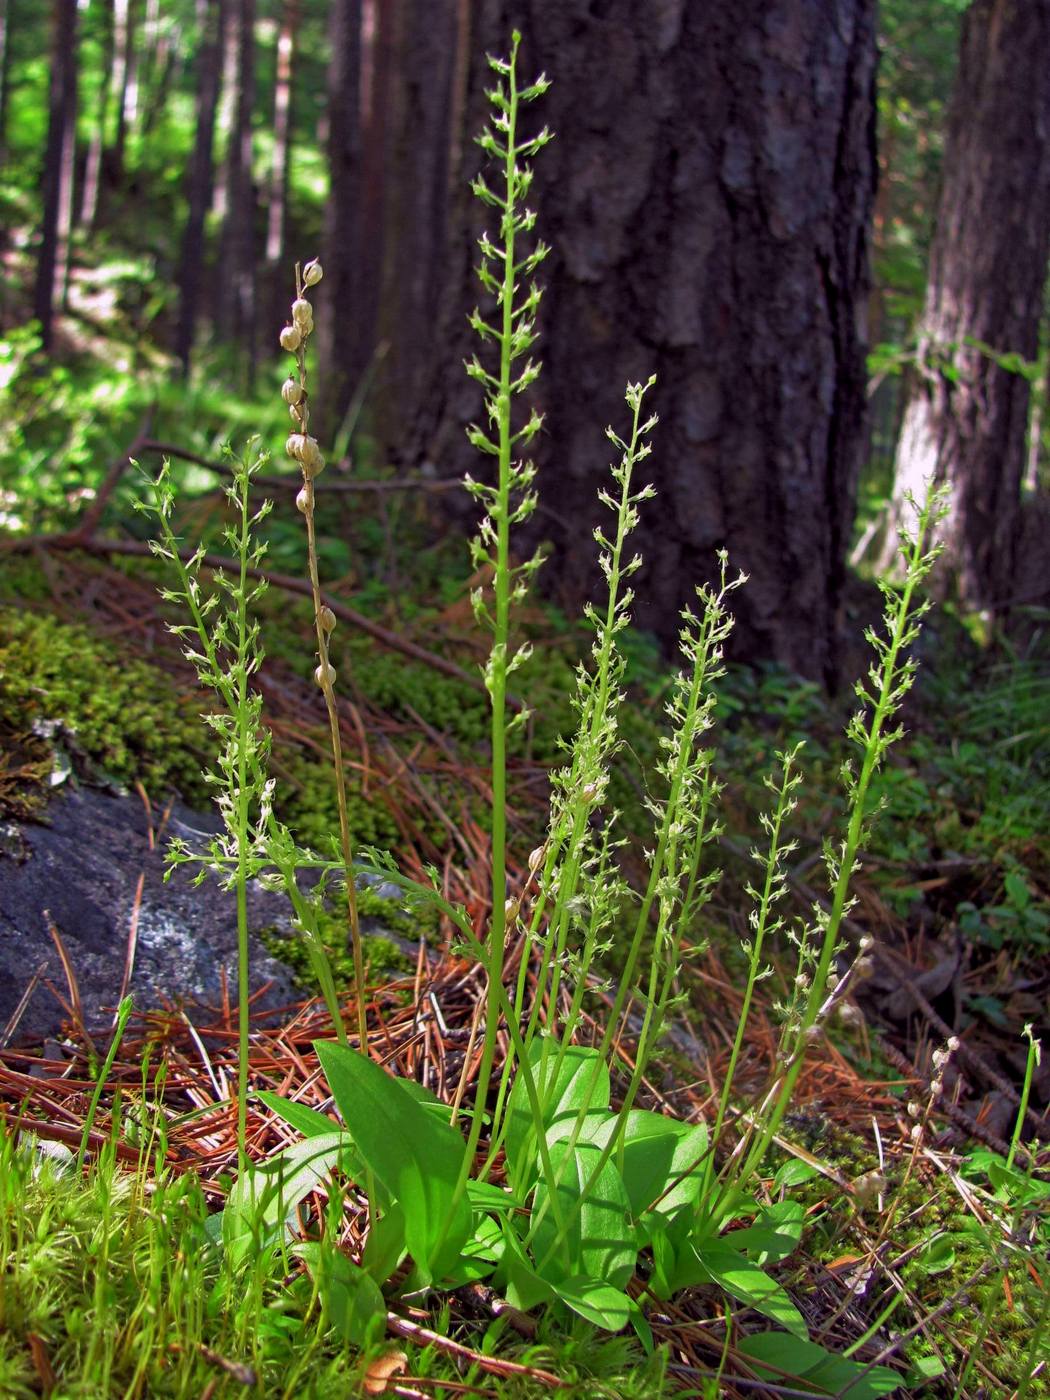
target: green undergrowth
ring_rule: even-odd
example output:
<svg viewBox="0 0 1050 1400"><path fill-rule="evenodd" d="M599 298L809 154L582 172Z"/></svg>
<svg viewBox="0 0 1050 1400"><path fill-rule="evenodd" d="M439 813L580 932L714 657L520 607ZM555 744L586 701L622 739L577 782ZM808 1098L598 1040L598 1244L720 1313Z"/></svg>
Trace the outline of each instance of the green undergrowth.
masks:
<svg viewBox="0 0 1050 1400"><path fill-rule="evenodd" d="M66 1150L49 1145L41 1152L27 1134L18 1148L13 1135L0 1126L0 1392L6 1400L34 1400L44 1389L56 1400L95 1400L111 1396L222 1400L264 1394L272 1400L339 1400L362 1393L369 1366L397 1345L389 1343L364 1356L338 1340L302 1267L289 1251L231 1284L220 1255L208 1239L208 1205L195 1175L175 1176L152 1160L162 1143L162 1117L127 1100L122 1139L146 1143L138 1170L116 1168L108 1151L83 1179ZM535 1340L527 1345L493 1318L451 1329L447 1315L430 1324L464 1344L533 1366L552 1368L568 1383L558 1394L592 1400L605 1396L637 1400L664 1394L662 1357L645 1359L638 1345L623 1338L599 1339L580 1328L564 1337L542 1319ZM425 1378L430 1395L451 1395L493 1383L476 1364L459 1362L432 1345L404 1348L403 1367L411 1377ZM505 1400L528 1400L551 1392L544 1386L511 1378L497 1383ZM325 1223L312 1217L305 1223L316 1239ZM46 1368L60 1379L50 1387Z"/></svg>
<svg viewBox="0 0 1050 1400"><path fill-rule="evenodd" d="M949 1176L920 1155L915 1163L901 1157L881 1167L872 1144L846 1131L821 1113L800 1113L787 1120L793 1140L802 1142L831 1174L855 1183L875 1182L871 1189L848 1195L835 1180L796 1160L791 1169L798 1182L793 1195L806 1208L808 1258L799 1266L803 1273L818 1264L835 1272L845 1299L850 1286L856 1293L855 1307L871 1320L879 1318L888 1336L914 1331L901 1350L910 1367L909 1392L933 1396L953 1394L941 1376L959 1374L971 1352L979 1351L984 1383L998 1386L994 1393L1006 1395L1023 1379L1022 1369L1044 1302L1045 1278L1036 1284L1027 1252L1010 1248L1004 1230L995 1223L1021 1206L1027 1188L1033 1213L1014 1232L1018 1241L1024 1236L1038 1256L1050 1249L1049 1185L1035 1181L1025 1188L1021 1172L1009 1173L1001 1159L982 1150L962 1159L957 1168L987 1215L983 1219L970 1209ZM1050 1397L1050 1377L1045 1372L1031 1378L1028 1397ZM885 1268L871 1269L868 1249L872 1239L883 1241L878 1254ZM988 1335L979 1335L984 1307L995 1322ZM943 1307L935 1323L916 1329L913 1324Z"/></svg>
<svg viewBox="0 0 1050 1400"><path fill-rule="evenodd" d="M413 972L415 959L386 933L392 934L404 944L417 945L421 940L429 946L436 946L440 936L440 920L435 910L420 908L406 909L399 898L385 896L373 887L363 884L358 887L357 902L363 937L365 961L371 981ZM328 913L319 920L318 932L332 967L336 988L341 996L351 994L354 988L354 966L347 940L345 913ZM257 931L265 947L293 971L300 986L312 994L316 991L316 981L309 956L301 938L273 927Z"/></svg>

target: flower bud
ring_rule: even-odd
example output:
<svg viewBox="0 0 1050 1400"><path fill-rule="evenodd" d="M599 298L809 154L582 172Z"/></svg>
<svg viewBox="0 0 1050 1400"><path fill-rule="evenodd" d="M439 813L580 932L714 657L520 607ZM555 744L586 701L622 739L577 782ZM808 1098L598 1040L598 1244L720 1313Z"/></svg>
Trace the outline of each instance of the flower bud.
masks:
<svg viewBox="0 0 1050 1400"><path fill-rule="evenodd" d="M323 270L319 260L315 258L307 262L303 270L303 282L307 287L311 287L319 283L323 275Z"/></svg>
<svg viewBox="0 0 1050 1400"><path fill-rule="evenodd" d="M295 379L290 377L283 383L281 391L282 397L285 402L290 405L296 405L301 401L304 391L301 384Z"/></svg>
<svg viewBox="0 0 1050 1400"><path fill-rule="evenodd" d="M287 438L285 448L287 455L299 461L307 438L301 433L293 433Z"/></svg>
<svg viewBox="0 0 1050 1400"><path fill-rule="evenodd" d="M326 605L321 608L319 615L320 625L326 633L330 633L334 628L336 624L336 617L331 608Z"/></svg>
<svg viewBox="0 0 1050 1400"><path fill-rule="evenodd" d="M317 684L323 688L327 685L330 686L334 684L336 677L336 672L334 667L329 663L323 663L315 669L314 677Z"/></svg>
<svg viewBox="0 0 1050 1400"><path fill-rule="evenodd" d="M301 513L305 514L312 503L312 489L308 484L302 487L295 498L296 507Z"/></svg>
<svg viewBox="0 0 1050 1400"><path fill-rule="evenodd" d="M295 325L287 325L282 330L279 337L281 346L287 351L292 352L296 351L300 346L302 338L302 334L299 328Z"/></svg>
<svg viewBox="0 0 1050 1400"><path fill-rule="evenodd" d="M292 317L294 325L302 329L308 321L312 323L312 309L309 302L303 298L298 298L292 304Z"/></svg>

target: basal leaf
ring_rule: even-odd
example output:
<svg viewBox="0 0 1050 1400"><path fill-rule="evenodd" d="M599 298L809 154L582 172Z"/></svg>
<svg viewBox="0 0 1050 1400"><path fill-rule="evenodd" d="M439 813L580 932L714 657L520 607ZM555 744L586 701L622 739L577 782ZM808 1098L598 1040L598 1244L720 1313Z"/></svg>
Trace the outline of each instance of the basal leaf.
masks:
<svg viewBox="0 0 1050 1400"><path fill-rule="evenodd" d="M793 1252L800 1242L804 1215L803 1207L798 1202L784 1201L761 1207L754 1225L728 1233L723 1239L734 1249L744 1253L756 1264L763 1266L779 1262Z"/></svg>
<svg viewBox="0 0 1050 1400"><path fill-rule="evenodd" d="M566 1046L561 1064L557 1064L559 1052L558 1044L548 1037L533 1041L529 1054L529 1061L542 1109L542 1131L546 1136L555 1120L582 1111L608 1109L611 1089L608 1069L594 1047ZM521 1194L530 1189L537 1177L537 1146L536 1127L523 1073L519 1068L508 1099L505 1150L512 1183Z"/></svg>
<svg viewBox="0 0 1050 1400"><path fill-rule="evenodd" d="M386 1328L386 1302L373 1277L343 1253L321 1242L312 1241L299 1244L294 1251L305 1262L310 1273L316 1280L325 1311L341 1336L348 1342L362 1349L366 1349L382 1338Z"/></svg>
<svg viewBox="0 0 1050 1400"><path fill-rule="evenodd" d="M616 1289L622 1289L633 1272L637 1256L636 1236L630 1217L630 1203L621 1178L611 1158L605 1162L581 1205L579 1200L600 1162L601 1150L592 1143L578 1142L571 1152L566 1141L551 1144L550 1155L553 1168L560 1175L557 1197L563 1219L569 1222L563 1246L553 1247L557 1231L554 1209L547 1208L534 1238L533 1251L540 1274L553 1282L560 1291L562 1277L577 1274L605 1280ZM534 1196L533 1212L542 1210L549 1197L548 1184L541 1179Z"/></svg>
<svg viewBox="0 0 1050 1400"><path fill-rule="evenodd" d="M696 1280L716 1283L732 1296L782 1326L796 1338L808 1339L808 1330L803 1318L783 1288L760 1268L722 1240L710 1240L693 1247L701 1273Z"/></svg>
<svg viewBox="0 0 1050 1400"><path fill-rule="evenodd" d="M333 1130L322 1136L316 1136L294 1144L267 1162L242 1173L230 1191L222 1215L221 1235L223 1246L235 1269L264 1250L272 1247L288 1235L287 1225L302 1200L318 1185L326 1183L333 1170L345 1170L349 1141L345 1133Z"/></svg>
<svg viewBox="0 0 1050 1400"><path fill-rule="evenodd" d="M875 1400L898 1389L903 1378L885 1366L867 1369L859 1363L827 1351L816 1343L780 1332L771 1332L746 1337L737 1342L737 1350L754 1363L756 1372L763 1378L782 1380L786 1377L802 1381L818 1395L836 1396L836 1400Z"/></svg>
<svg viewBox="0 0 1050 1400"><path fill-rule="evenodd" d="M415 1281L423 1286L452 1267L471 1232L471 1209L464 1193L453 1208L454 1195L466 1146L457 1131L425 1109L399 1082L371 1060L348 1047L319 1041L314 1046L347 1128L366 1165L395 1200L404 1214L406 1246L416 1266Z"/></svg>
<svg viewBox="0 0 1050 1400"><path fill-rule="evenodd" d="M617 1332L623 1329L632 1318L631 1300L623 1291L602 1280L583 1276L574 1276L560 1282L556 1291L561 1301L592 1324L611 1332Z"/></svg>

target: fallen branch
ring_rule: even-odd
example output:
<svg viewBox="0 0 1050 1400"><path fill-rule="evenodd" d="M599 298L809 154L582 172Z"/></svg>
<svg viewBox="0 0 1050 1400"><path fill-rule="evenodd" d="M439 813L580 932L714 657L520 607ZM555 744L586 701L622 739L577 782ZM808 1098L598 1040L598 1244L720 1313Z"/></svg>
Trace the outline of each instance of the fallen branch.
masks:
<svg viewBox="0 0 1050 1400"><path fill-rule="evenodd" d="M336 616L386 647L461 682L482 693L487 694L482 678L378 624L330 594L322 593L322 601ZM150 558L154 554L148 542L104 539L77 531L61 534L10 539L0 543L0 553L22 554L41 549L54 552L81 551L99 556L114 555ZM281 590L310 598L312 593L309 581L292 576L268 571L257 567L248 567L247 574ZM199 559L200 566L213 571L233 569L232 560L209 553ZM180 558L187 562L196 556L192 550L180 551ZM508 702L516 711L521 709L521 701L508 696Z"/></svg>
<svg viewBox="0 0 1050 1400"><path fill-rule="evenodd" d="M347 480L329 475L315 482L314 491L333 493L387 493L418 490L426 492L442 492L462 487L463 483L460 477L450 478L400 477L381 480ZM185 461L224 476L233 478L234 468L171 443L140 436L128 451L127 459L137 452L149 452ZM301 481L297 471L283 475L269 476L253 475L253 484L268 490L298 489Z"/></svg>

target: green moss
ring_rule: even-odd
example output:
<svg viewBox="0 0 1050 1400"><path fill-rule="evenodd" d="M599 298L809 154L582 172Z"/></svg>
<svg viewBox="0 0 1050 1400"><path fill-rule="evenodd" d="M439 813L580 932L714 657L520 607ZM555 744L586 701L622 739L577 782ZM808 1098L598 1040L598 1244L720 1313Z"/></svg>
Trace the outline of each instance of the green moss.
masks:
<svg viewBox="0 0 1050 1400"><path fill-rule="evenodd" d="M0 608L0 711L9 727L28 731L50 720L69 730L78 753L119 782L141 781L155 797L176 789L189 801L205 801L206 788L200 774L205 758L197 695L174 687L170 673L130 656L118 645L93 633L89 628L44 614Z"/></svg>
<svg viewBox="0 0 1050 1400"><path fill-rule="evenodd" d="M327 855L333 836L338 838L339 822L337 801L330 763L312 751L285 749L278 755L280 769L277 787L277 814L287 823L301 844ZM398 843L398 830L390 812L376 801L363 795L358 780L347 774L347 797L348 819L353 847L371 845L383 850L392 849Z"/></svg>
<svg viewBox="0 0 1050 1400"><path fill-rule="evenodd" d="M358 889L358 912L363 924L363 951L369 977L374 980L411 973L415 964L409 955L382 933L368 931L369 924L378 925L410 943L418 943L420 938L432 944L439 935L439 917L436 910L405 910L397 900L381 896L375 889L366 886ZM319 930L331 963L337 990L343 994L353 989L355 982L352 954L349 947L345 913L332 909L323 918ZM290 935L271 927L257 932L269 952L292 969L298 983L305 991L316 992L316 985L304 940L297 934Z"/></svg>

